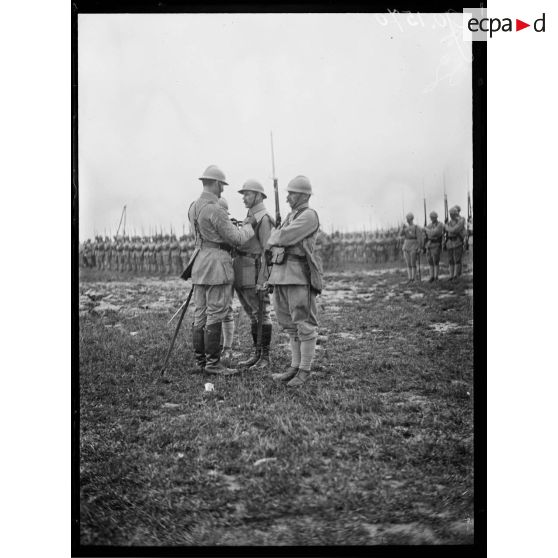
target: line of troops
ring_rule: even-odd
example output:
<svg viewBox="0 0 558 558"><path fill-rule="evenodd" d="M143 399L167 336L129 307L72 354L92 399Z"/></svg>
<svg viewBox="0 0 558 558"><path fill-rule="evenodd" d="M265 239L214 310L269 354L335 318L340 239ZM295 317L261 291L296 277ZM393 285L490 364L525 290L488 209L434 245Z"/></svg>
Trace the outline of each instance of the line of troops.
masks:
<svg viewBox="0 0 558 558"><path fill-rule="evenodd" d="M116 237L112 240L108 237L97 236L94 240L87 239L80 247L80 266L84 267L121 272L137 273L180 274L186 265L194 248L195 240L193 235L183 235L178 238L174 235L160 235L153 237ZM326 269L339 269L348 264L380 264L402 260L402 241L397 228L372 232L345 233L337 232L330 234L320 231L317 237L316 250L320 255Z"/></svg>
<svg viewBox="0 0 558 558"><path fill-rule="evenodd" d="M108 237L97 236L92 242L89 238L80 248L80 266L84 267L121 272L140 273L172 274L179 275L185 267L194 249L194 235L183 235L179 238L174 235L159 235L152 237L116 237L112 240Z"/></svg>

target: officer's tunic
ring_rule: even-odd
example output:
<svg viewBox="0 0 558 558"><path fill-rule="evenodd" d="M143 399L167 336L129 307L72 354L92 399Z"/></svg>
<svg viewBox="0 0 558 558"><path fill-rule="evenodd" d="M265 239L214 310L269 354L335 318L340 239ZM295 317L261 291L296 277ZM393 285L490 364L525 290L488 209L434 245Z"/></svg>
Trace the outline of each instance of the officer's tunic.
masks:
<svg viewBox="0 0 558 558"><path fill-rule="evenodd" d="M194 327L200 328L204 326L223 321L227 314L232 298L232 286L234 278L233 265L230 250L230 246L239 246L254 236L254 231L251 225L244 225L239 229L231 223L225 210L217 203L218 197L210 192L203 192L199 199L192 204L188 212L188 217L192 228L196 233L196 247L199 251L192 268L192 282L194 286L193 302L195 306L194 315Z"/></svg>
<svg viewBox="0 0 558 558"><path fill-rule="evenodd" d="M278 229L273 229L268 240L268 246L285 247L285 261L279 265L273 265L269 280L270 285L274 285L273 303L279 324L289 335L297 336L301 341L315 339L318 335L318 322L316 302L316 292L310 287L310 272L302 242L306 238L309 250L313 252L319 227L319 220L316 211L309 208L307 202L299 206L288 214L282 226Z"/></svg>

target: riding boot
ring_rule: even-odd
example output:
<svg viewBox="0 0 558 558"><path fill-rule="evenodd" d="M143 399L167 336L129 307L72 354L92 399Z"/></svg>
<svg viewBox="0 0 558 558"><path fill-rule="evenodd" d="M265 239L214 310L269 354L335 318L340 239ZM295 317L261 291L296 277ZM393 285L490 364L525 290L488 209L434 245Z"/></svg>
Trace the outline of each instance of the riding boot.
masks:
<svg viewBox="0 0 558 558"><path fill-rule="evenodd" d="M220 361L221 355L220 343L222 330L222 322L218 322L206 326L204 339L205 349L205 360L206 358L205 372L215 374L226 375L230 375L238 373L238 370L225 367L223 363Z"/></svg>
<svg viewBox="0 0 558 558"><path fill-rule="evenodd" d="M205 332L204 327L197 327L193 325L192 328L192 335L193 345L196 363L197 366L196 369L197 372L203 372L206 364L205 347L204 338Z"/></svg>
<svg viewBox="0 0 558 558"><path fill-rule="evenodd" d="M251 333L253 341L254 353L247 359L243 361L238 362L238 367L244 368L246 367L250 367L258 362L261 352L257 348L257 322L253 322L251 325Z"/></svg>
<svg viewBox="0 0 558 558"><path fill-rule="evenodd" d="M262 370L270 368L270 346L272 334L272 324L265 324L265 322L262 326L262 333L261 354L259 360L255 364L250 367L250 370Z"/></svg>

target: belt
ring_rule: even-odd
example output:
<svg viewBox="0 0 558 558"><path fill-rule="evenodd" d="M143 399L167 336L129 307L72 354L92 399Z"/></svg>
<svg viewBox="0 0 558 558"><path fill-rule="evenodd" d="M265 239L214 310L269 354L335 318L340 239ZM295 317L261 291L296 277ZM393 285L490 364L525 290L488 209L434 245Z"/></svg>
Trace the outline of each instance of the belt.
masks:
<svg viewBox="0 0 558 558"><path fill-rule="evenodd" d="M201 248L207 247L220 249L226 251L230 253L232 249L230 245L222 243L218 243L210 241L204 240L201 244Z"/></svg>
<svg viewBox="0 0 558 558"><path fill-rule="evenodd" d="M285 253L285 259L288 259L296 261L306 261L306 256L301 256L296 254L290 253Z"/></svg>
<svg viewBox="0 0 558 558"><path fill-rule="evenodd" d="M257 260L260 258L261 254L257 253L257 254L245 252L243 251L237 250L236 253L236 255L246 257L248 257L252 259Z"/></svg>

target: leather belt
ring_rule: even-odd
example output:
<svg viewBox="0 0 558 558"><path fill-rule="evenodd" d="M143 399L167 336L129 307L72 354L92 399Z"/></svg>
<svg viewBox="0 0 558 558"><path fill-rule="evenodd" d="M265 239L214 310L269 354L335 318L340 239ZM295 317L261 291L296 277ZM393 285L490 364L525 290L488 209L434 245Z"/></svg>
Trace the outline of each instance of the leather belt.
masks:
<svg viewBox="0 0 558 558"><path fill-rule="evenodd" d="M285 253L285 259L290 259L296 261L306 261L306 256L301 256L296 254L290 253Z"/></svg>
<svg viewBox="0 0 558 558"><path fill-rule="evenodd" d="M201 248L215 248L220 249L226 251L230 253L232 249L230 245L222 243L218 243L210 241L204 240L201 244Z"/></svg>
<svg viewBox="0 0 558 558"><path fill-rule="evenodd" d="M236 251L236 255L246 257L248 257L252 259L257 260L260 258L261 254L257 253L259 254L250 253L238 250Z"/></svg>

